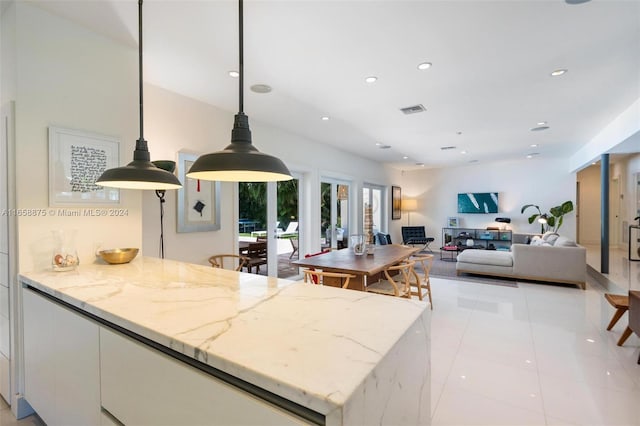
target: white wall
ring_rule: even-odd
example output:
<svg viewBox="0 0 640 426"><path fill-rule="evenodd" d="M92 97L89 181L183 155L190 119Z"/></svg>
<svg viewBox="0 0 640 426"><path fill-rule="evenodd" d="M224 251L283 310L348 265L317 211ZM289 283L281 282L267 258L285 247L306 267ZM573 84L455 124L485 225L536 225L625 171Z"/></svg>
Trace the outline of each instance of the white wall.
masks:
<svg viewBox="0 0 640 426"><path fill-rule="evenodd" d="M16 149L17 209L48 209L48 125L55 125L120 137L120 165L131 161L134 142L137 136L137 51L111 41L69 21L50 14L25 2L17 2L16 7ZM101 242L104 248L141 246L141 218L140 195L134 191L121 191L121 203L115 206L128 210L128 217L60 217L49 215L42 217L18 217L19 251L19 270L43 269L49 266L53 246L52 229L77 230L76 246L82 263L94 261L95 244Z"/></svg>
<svg viewBox="0 0 640 426"><path fill-rule="evenodd" d="M302 234L309 236L301 244L300 253L316 251L320 248L319 231L320 215L318 206L320 181L322 177L332 177L352 181L352 207L350 213L350 223L362 222L361 189L364 182L384 185L399 184L399 172L339 150L263 124L252 119L248 111L254 144L261 151L281 158L292 172L301 173L304 177L303 186L309 197L301 203L300 225ZM166 159L177 161L177 154L181 149L201 154L221 150L229 143L233 124L233 113L215 107L152 85L145 84L145 133L153 160ZM176 229L176 191L168 191L166 195L165 212L165 257L194 263L207 264L207 258L214 253L234 252L234 232L237 227L237 184L221 183L221 227L219 231L187 233L177 234ZM144 193L143 198L143 250L146 255L158 256L160 226L159 219L159 202L154 193ZM399 234L394 222L392 229Z"/></svg>
<svg viewBox="0 0 640 426"><path fill-rule="evenodd" d="M497 217L510 217L513 221L507 226L515 232L526 233L540 232L539 224L528 224L527 219L535 211L527 210L524 215L519 212L524 204L538 204L543 212L568 200L575 202L576 174L567 172L569 163L564 159L539 159L527 160L473 165L462 167L404 172L403 181L403 196L418 199L418 212L411 213L411 225L426 225L428 234L436 238L433 247L439 247L442 243L442 228L446 226L447 217L460 217L461 227L482 228L489 226L503 226L493 220ZM457 194L467 192L499 192L499 214L457 214ZM560 232L575 240L576 230L575 211L565 216ZM403 214L403 225L407 219Z"/></svg>

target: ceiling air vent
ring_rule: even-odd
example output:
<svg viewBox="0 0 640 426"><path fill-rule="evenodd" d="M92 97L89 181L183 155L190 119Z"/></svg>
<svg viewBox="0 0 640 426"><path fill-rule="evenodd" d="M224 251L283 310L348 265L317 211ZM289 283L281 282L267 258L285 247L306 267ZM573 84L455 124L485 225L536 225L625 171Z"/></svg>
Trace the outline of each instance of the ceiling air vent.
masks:
<svg viewBox="0 0 640 426"><path fill-rule="evenodd" d="M457 148L454 146L445 146L440 148L440 149L444 151L447 150L452 150Z"/></svg>
<svg viewBox="0 0 640 426"><path fill-rule="evenodd" d="M426 111L426 109L421 103L417 105L401 108L400 109L403 113L407 115L410 114L418 113Z"/></svg>

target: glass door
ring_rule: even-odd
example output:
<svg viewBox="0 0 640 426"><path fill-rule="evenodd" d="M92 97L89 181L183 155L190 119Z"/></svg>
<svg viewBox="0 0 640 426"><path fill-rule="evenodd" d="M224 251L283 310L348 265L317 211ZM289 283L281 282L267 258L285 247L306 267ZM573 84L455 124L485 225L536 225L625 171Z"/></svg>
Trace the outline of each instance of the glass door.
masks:
<svg viewBox="0 0 640 426"><path fill-rule="evenodd" d="M349 209L350 187L349 182L328 179L321 182L320 203L321 228L320 226L322 248L340 249L348 247L349 243Z"/></svg>
<svg viewBox="0 0 640 426"><path fill-rule="evenodd" d="M364 234L370 238L369 243L376 243L375 236L378 232L386 232L386 218L384 214L386 210L384 203L385 197L383 196L385 189L383 186L368 184L364 184L362 194L363 192L363 228Z"/></svg>
<svg viewBox="0 0 640 426"><path fill-rule="evenodd" d="M265 183L261 182L239 182L239 240L251 242L267 242L267 265L260 268L260 274L283 278L298 276L298 268L290 263L298 258L299 254L298 250L300 238L299 202L300 196L300 177L294 175L294 179L289 181Z"/></svg>

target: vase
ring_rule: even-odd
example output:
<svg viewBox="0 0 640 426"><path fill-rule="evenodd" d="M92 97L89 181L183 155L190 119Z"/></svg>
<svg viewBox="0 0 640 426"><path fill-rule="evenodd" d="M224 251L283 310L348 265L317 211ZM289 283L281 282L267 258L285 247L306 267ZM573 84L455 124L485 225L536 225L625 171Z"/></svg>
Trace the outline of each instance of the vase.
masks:
<svg viewBox="0 0 640 426"><path fill-rule="evenodd" d="M355 255L363 255L366 251L365 236L361 234L356 234L358 235L351 235L351 245L353 249Z"/></svg>
<svg viewBox="0 0 640 426"><path fill-rule="evenodd" d="M79 264L79 259L75 245L75 231L70 231L56 230L51 232L53 232L54 248L52 254L52 266L53 270L58 272L74 270Z"/></svg>
<svg viewBox="0 0 640 426"><path fill-rule="evenodd" d="M467 239L466 242L466 246L469 247L473 247L474 245L474 240L472 239Z"/></svg>

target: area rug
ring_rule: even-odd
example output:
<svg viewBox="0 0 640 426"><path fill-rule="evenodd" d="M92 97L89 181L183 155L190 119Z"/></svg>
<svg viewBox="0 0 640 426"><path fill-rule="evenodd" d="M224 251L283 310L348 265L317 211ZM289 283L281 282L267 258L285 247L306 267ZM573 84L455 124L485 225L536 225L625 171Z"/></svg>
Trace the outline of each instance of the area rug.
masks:
<svg viewBox="0 0 640 426"><path fill-rule="evenodd" d="M441 260L439 253L434 253L434 261L430 273L430 277L445 278L450 280L463 281L511 287L517 288L518 284L516 280L507 278L495 277L463 273L460 277L456 273L456 261L451 261Z"/></svg>

